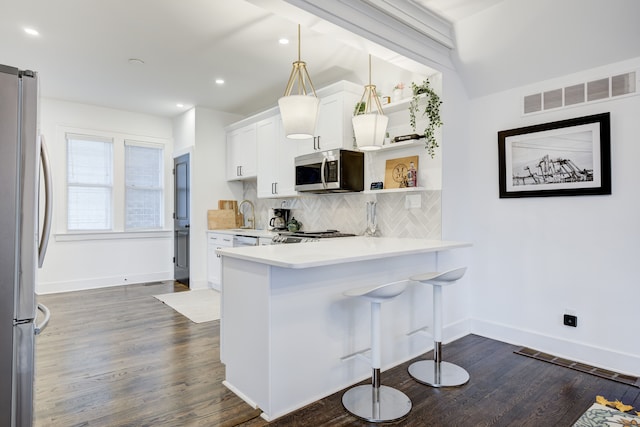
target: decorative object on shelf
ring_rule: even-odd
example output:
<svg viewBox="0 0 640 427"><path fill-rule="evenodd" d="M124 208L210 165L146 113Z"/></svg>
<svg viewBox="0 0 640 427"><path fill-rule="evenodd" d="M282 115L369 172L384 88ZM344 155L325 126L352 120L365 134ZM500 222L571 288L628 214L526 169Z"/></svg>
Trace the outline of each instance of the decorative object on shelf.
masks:
<svg viewBox="0 0 640 427"><path fill-rule="evenodd" d="M559 196L586 195L611 195L610 116L609 112L498 132L499 178L499 198Z"/></svg>
<svg viewBox="0 0 640 427"><path fill-rule="evenodd" d="M376 237L380 236L380 231L377 226L376 205L376 201L368 201L366 205L366 211L367 227L364 233L365 236L372 237Z"/></svg>
<svg viewBox="0 0 640 427"><path fill-rule="evenodd" d="M420 100L425 98L425 106L422 112L422 116L426 115L428 119L428 123L424 131L426 148L432 159L435 155L435 149L439 146L435 137L435 130L443 125L440 115L440 106L442 102L439 95L431 88L429 80L425 79L422 84L418 85L413 82L411 83L412 89L412 98L409 106L410 122L412 129L416 132L416 123Z"/></svg>
<svg viewBox="0 0 640 427"><path fill-rule="evenodd" d="M352 119L353 128L357 145L360 150L367 151L371 151L381 148L383 144L388 122L388 118L383 113L379 98L376 92L376 86L371 83L371 55L369 55L369 84L365 86L364 92L359 103L356 104L356 113ZM375 105L377 111L372 111L372 105ZM364 111L361 111L363 102L365 104Z"/></svg>
<svg viewBox="0 0 640 427"><path fill-rule="evenodd" d="M386 160L384 184L384 189L405 188L409 187L409 176L408 174L411 169L411 163L413 163L413 168L412 173L416 175L415 183L417 186L417 173L419 156L410 156L407 157Z"/></svg>
<svg viewBox="0 0 640 427"><path fill-rule="evenodd" d="M409 164L409 168L407 172L407 187L417 187L417 170L416 170L414 162L410 162Z"/></svg>
<svg viewBox="0 0 640 427"><path fill-rule="evenodd" d="M395 136L393 142L395 143L400 142L414 140L418 140L426 137L423 135L414 134L411 134L407 135Z"/></svg>
<svg viewBox="0 0 640 427"><path fill-rule="evenodd" d="M283 96L278 101L280 111L286 137L292 139L306 139L314 136L316 127L319 105L319 100L317 96L310 77L306 67L306 63L300 60L300 25L298 25L298 60L293 63L293 68ZM292 91L297 83L297 93L292 94Z"/></svg>
<svg viewBox="0 0 640 427"><path fill-rule="evenodd" d="M372 182L370 185L370 189L373 190L379 190L383 189L383 182L379 181L377 182Z"/></svg>
<svg viewBox="0 0 640 427"><path fill-rule="evenodd" d="M404 97L404 90L405 86L404 83L400 82L394 86L393 93L393 102L397 102L401 101Z"/></svg>

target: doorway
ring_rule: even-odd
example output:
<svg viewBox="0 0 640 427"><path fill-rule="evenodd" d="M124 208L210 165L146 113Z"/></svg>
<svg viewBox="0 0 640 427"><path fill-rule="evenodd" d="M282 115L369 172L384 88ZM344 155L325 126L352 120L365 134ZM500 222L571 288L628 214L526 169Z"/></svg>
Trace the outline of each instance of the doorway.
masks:
<svg viewBox="0 0 640 427"><path fill-rule="evenodd" d="M189 286L189 261L190 255L189 251L190 241L190 155L187 153L174 159L174 255L173 259L174 265L174 280Z"/></svg>

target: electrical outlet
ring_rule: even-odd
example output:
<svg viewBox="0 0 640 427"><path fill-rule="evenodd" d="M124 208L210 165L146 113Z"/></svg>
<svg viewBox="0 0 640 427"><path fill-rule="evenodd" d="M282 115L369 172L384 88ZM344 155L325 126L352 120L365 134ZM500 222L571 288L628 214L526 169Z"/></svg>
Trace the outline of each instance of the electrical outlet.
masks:
<svg viewBox="0 0 640 427"><path fill-rule="evenodd" d="M421 196L419 195L407 195L405 199L405 209L417 209L421 207Z"/></svg>
<svg viewBox="0 0 640 427"><path fill-rule="evenodd" d="M565 314L564 317L564 325L572 327L577 327L577 316L569 314Z"/></svg>

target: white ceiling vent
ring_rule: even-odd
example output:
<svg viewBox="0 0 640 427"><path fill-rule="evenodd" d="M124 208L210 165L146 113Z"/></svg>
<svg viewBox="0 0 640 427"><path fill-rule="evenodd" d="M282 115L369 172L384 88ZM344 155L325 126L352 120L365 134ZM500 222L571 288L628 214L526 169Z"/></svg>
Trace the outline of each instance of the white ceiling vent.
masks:
<svg viewBox="0 0 640 427"><path fill-rule="evenodd" d="M606 100L625 95L637 95L637 79L640 75L637 71L627 73L590 81L578 84L524 96L523 101L523 113L528 114L535 113L592 102Z"/></svg>

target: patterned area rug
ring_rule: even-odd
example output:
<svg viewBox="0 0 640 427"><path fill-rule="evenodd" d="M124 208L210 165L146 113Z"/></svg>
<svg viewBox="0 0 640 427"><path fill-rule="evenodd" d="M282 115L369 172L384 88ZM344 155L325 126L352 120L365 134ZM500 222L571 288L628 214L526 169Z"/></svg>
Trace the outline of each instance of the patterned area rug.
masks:
<svg viewBox="0 0 640 427"><path fill-rule="evenodd" d="M200 323L212 321L220 319L220 293L211 289L205 289L201 290L192 290L188 291L163 294L153 296L188 318L195 323Z"/></svg>
<svg viewBox="0 0 640 427"><path fill-rule="evenodd" d="M634 409L628 405L624 405L619 402L608 402L600 396L596 400L601 403L594 403L577 421L573 426L576 427L614 427L618 426L625 427L633 427L640 426L640 416L635 412L625 412ZM610 406L621 406L624 412Z"/></svg>

